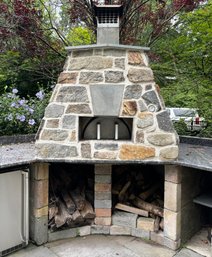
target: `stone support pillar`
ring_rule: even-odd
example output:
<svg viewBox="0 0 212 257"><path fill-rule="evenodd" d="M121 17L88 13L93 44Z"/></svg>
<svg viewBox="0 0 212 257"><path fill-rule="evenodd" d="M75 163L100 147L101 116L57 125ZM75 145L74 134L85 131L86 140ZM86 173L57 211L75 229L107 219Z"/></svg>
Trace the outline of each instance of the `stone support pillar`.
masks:
<svg viewBox="0 0 212 257"><path fill-rule="evenodd" d="M111 193L112 169L112 165L104 164L96 164L95 167L95 199L94 204L96 216L95 220L95 224L97 225L110 226L111 224L111 218L112 212L111 214L112 202Z"/></svg>
<svg viewBox="0 0 212 257"><path fill-rule="evenodd" d="M48 193L49 189L48 185L49 181L49 168L47 163L36 163L31 165L30 170L30 192L29 196L30 206L30 227L29 231L31 240L32 240L38 245L45 244L48 240Z"/></svg>
<svg viewBox="0 0 212 257"><path fill-rule="evenodd" d="M182 181L181 167L176 165L165 165L165 182L164 205L164 243L165 245L167 241L167 246L170 247L170 244L172 249L176 249L180 246L181 232L181 179Z"/></svg>

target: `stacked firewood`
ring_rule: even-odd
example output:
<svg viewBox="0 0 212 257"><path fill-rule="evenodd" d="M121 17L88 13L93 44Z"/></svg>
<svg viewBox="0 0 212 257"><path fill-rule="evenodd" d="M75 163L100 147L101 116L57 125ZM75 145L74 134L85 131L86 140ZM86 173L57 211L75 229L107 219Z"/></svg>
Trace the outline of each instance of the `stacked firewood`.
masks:
<svg viewBox="0 0 212 257"><path fill-rule="evenodd" d="M147 167L146 165L142 171L141 166L137 168L133 166L118 166L114 167L113 174L113 187L112 191L113 199L113 209L117 209L123 211L137 214L140 216L153 218L155 220L154 225L154 231L157 232L161 229L163 231L163 224L164 190L164 181L163 172L160 172L160 170L154 170L154 166Z"/></svg>
<svg viewBox="0 0 212 257"><path fill-rule="evenodd" d="M89 172L80 172L79 167L77 172L74 168L71 171L70 168L53 166L55 167L50 171L49 202L49 220L48 224L49 228L53 231L69 227L76 227L86 225L92 223L95 216L93 206L94 196L93 194L94 180L92 176Z"/></svg>

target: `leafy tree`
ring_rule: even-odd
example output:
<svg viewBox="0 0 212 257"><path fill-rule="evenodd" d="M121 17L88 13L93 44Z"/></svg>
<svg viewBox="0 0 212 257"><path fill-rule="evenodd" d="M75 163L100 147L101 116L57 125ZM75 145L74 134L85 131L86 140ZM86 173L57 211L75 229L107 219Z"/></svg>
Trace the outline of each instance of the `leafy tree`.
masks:
<svg viewBox="0 0 212 257"><path fill-rule="evenodd" d="M0 46L1 50L0 55L0 60L1 64L0 69L0 92L3 92L5 85L15 84L23 95L30 94L28 93L34 94L40 85L50 86L56 80L64 62L65 55L64 50L64 45L57 29L52 23L53 15L48 17L48 7L43 4L42 0L3 0L0 4Z"/></svg>
<svg viewBox="0 0 212 257"><path fill-rule="evenodd" d="M199 109L202 116L205 117L208 122L208 130L211 131L212 113L211 100L212 102L212 83L211 85L212 70L211 66L212 60L211 49L212 51L212 0L209 1L192 12L180 15L171 30L159 41L155 44L152 50L152 58L153 62L152 66L158 82L162 87L161 91L165 99L166 105L176 107L191 107Z"/></svg>
<svg viewBox="0 0 212 257"><path fill-rule="evenodd" d="M146 46L150 46L168 30L171 25L171 19L177 14L182 11L190 11L197 7L201 0L172 0L174 1L158 0L153 1L147 0L124 0L104 1L82 0L69 0L70 4L70 8L71 18L73 22L84 22L87 26L87 27L95 32L96 30L96 24L94 6L99 3L112 4L122 4L123 8L123 14L120 27L120 39L122 43L126 44L141 44Z"/></svg>

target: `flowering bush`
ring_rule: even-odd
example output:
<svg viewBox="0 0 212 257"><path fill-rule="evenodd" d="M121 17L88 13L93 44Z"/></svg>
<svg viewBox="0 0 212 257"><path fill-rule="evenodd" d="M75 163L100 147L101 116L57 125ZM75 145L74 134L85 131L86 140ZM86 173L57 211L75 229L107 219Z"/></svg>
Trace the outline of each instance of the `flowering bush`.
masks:
<svg viewBox="0 0 212 257"><path fill-rule="evenodd" d="M2 94L0 97L0 136L5 135L22 134L35 133L37 130L44 113L45 108L48 102L50 94L46 94L42 89L37 93L36 93L35 97L30 97L29 99L21 98L18 94L18 90L14 87L11 92Z"/></svg>

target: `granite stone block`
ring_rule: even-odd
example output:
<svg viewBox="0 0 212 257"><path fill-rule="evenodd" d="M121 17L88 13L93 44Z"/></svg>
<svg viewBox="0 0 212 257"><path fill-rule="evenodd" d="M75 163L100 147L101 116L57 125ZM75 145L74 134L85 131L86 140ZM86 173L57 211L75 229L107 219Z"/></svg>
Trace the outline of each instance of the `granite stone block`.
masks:
<svg viewBox="0 0 212 257"><path fill-rule="evenodd" d="M142 99L141 98L138 102L139 111L142 112L147 111L147 107Z"/></svg>
<svg viewBox="0 0 212 257"><path fill-rule="evenodd" d="M57 96L56 99L57 102L67 103L74 102L84 103L88 102L88 97L86 88L81 86L62 86L59 91Z"/></svg>
<svg viewBox="0 0 212 257"><path fill-rule="evenodd" d="M137 125L137 127L143 129L153 125L154 123L154 119L152 114L148 112L142 112L138 114Z"/></svg>
<svg viewBox="0 0 212 257"><path fill-rule="evenodd" d="M42 156L42 158L63 158L72 156L73 157L78 155L77 150L78 149L74 146L70 146L54 144L50 144L44 143L46 144L37 144L37 148L38 150L39 156Z"/></svg>
<svg viewBox="0 0 212 257"><path fill-rule="evenodd" d="M85 50L76 50L72 52L72 56L73 58L78 57L83 57L92 56L93 54L93 49L89 49Z"/></svg>
<svg viewBox="0 0 212 257"><path fill-rule="evenodd" d="M124 226L134 228L136 228L136 224L138 215L136 214L129 213L120 211L115 211L113 215L112 216L112 223L113 225Z"/></svg>
<svg viewBox="0 0 212 257"><path fill-rule="evenodd" d="M80 75L79 82L83 84L95 83L99 82L103 82L103 74L100 72L81 72Z"/></svg>
<svg viewBox="0 0 212 257"><path fill-rule="evenodd" d="M58 141L63 141L68 138L69 133L67 132L69 131L64 130L60 129L62 130L56 129L58 130L51 130L49 129L47 130L48 129L44 130L43 131L40 138L41 140Z"/></svg>
<svg viewBox="0 0 212 257"><path fill-rule="evenodd" d="M69 70L81 70L85 69L90 70L98 70L103 69L112 68L113 63L113 59L110 57L92 56L91 57L87 57L75 58L70 59L69 64Z"/></svg>
<svg viewBox="0 0 212 257"><path fill-rule="evenodd" d="M142 91L142 89L141 85L128 85L125 89L124 95L124 99L139 99L141 95Z"/></svg>
<svg viewBox="0 0 212 257"><path fill-rule="evenodd" d="M104 49L104 55L106 56L121 57L126 55L126 51L125 50L113 49Z"/></svg>
<svg viewBox="0 0 212 257"><path fill-rule="evenodd" d="M122 112L122 116L132 116L136 115L137 111L137 102L135 101L124 101L123 103Z"/></svg>
<svg viewBox="0 0 212 257"><path fill-rule="evenodd" d="M39 218L37 218L30 216L30 222L29 233L31 240L33 240L37 245L41 245L47 242L48 240L48 216L43 216Z"/></svg>
<svg viewBox="0 0 212 257"><path fill-rule="evenodd" d="M125 59L123 58L116 58L115 61L115 67L118 68L123 69L124 71L125 67Z"/></svg>
<svg viewBox="0 0 212 257"><path fill-rule="evenodd" d="M151 134L147 136L147 141L152 144L158 146L164 146L173 144L174 142L173 134L167 133L153 133L155 134Z"/></svg>
<svg viewBox="0 0 212 257"><path fill-rule="evenodd" d="M151 232L140 229L136 228L132 228L132 232L131 235L137 237L149 240L150 238L150 233Z"/></svg>
<svg viewBox="0 0 212 257"><path fill-rule="evenodd" d="M154 80L153 75L153 73L151 69L134 68L130 68L128 72L128 76L127 74L129 80L134 83L144 82L148 81L152 81Z"/></svg>
<svg viewBox="0 0 212 257"><path fill-rule="evenodd" d="M90 114L92 113L90 107L90 105L88 104L69 104L66 110L66 114L74 113L75 114Z"/></svg>
<svg viewBox="0 0 212 257"><path fill-rule="evenodd" d="M48 119L50 120L46 120L46 128L58 128L59 126L59 119Z"/></svg>
<svg viewBox="0 0 212 257"><path fill-rule="evenodd" d="M145 159L150 157L154 157L155 155L155 148L143 146L133 145L129 145L125 144L127 145L122 145L121 148L119 156L120 159L125 160L136 160Z"/></svg>
<svg viewBox="0 0 212 257"><path fill-rule="evenodd" d="M157 109L155 110L158 111L162 108L161 107L160 102L155 91L153 90L151 91L149 91L143 94L142 97L144 100L147 106L151 104L155 105Z"/></svg>
<svg viewBox="0 0 212 257"><path fill-rule="evenodd" d="M75 129L76 127L76 116L70 115L64 115L62 121L62 128L67 129Z"/></svg>
<svg viewBox="0 0 212 257"><path fill-rule="evenodd" d="M170 119L169 115L167 111L164 111L156 115L158 123L159 128L164 131L169 132L174 132L173 125Z"/></svg>
<svg viewBox="0 0 212 257"><path fill-rule="evenodd" d="M128 54L128 63L129 65L140 66L145 66L145 65L141 52L137 51L129 51Z"/></svg>
<svg viewBox="0 0 212 257"><path fill-rule="evenodd" d="M129 227L124 226L112 225L110 228L110 235L131 235L131 228Z"/></svg>
<svg viewBox="0 0 212 257"><path fill-rule="evenodd" d="M112 150L110 151L118 150L118 144L114 143L95 143L94 145L94 149L99 150Z"/></svg>
<svg viewBox="0 0 212 257"><path fill-rule="evenodd" d="M45 117L48 118L56 118L61 117L64 112L65 108L64 106L57 104L52 104L50 103L45 110Z"/></svg>
<svg viewBox="0 0 212 257"><path fill-rule="evenodd" d="M91 225L91 234L110 234L110 226L96 225Z"/></svg>
<svg viewBox="0 0 212 257"><path fill-rule="evenodd" d="M88 143L82 143L81 146L81 154L82 158L89 158L90 160L91 156L91 145Z"/></svg>
<svg viewBox="0 0 212 257"><path fill-rule="evenodd" d="M84 226L80 227L77 227L76 230L76 235L82 236L86 236L91 234L91 226Z"/></svg>
<svg viewBox="0 0 212 257"><path fill-rule="evenodd" d="M117 153L115 152L109 152L103 151L105 152L96 151L98 152L94 152L94 158L99 159L116 159L117 155Z"/></svg>
<svg viewBox="0 0 212 257"><path fill-rule="evenodd" d="M49 232L48 235L48 241L50 242L63 239L72 238L77 236L77 229L75 228L70 228L72 229L68 229L54 232Z"/></svg>
<svg viewBox="0 0 212 257"><path fill-rule="evenodd" d="M59 77L58 79L58 83L61 84L75 84L77 79L78 73L79 72L62 72Z"/></svg>
<svg viewBox="0 0 212 257"><path fill-rule="evenodd" d="M119 83L124 81L124 75L122 71L107 71L103 72L105 73L105 82L110 83Z"/></svg>
<svg viewBox="0 0 212 257"><path fill-rule="evenodd" d="M179 149L178 146L171 146L160 150L160 158L163 159L163 158L166 159L175 159L177 158L179 153Z"/></svg>

